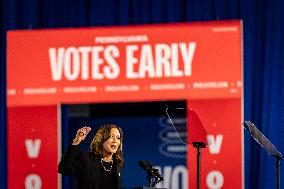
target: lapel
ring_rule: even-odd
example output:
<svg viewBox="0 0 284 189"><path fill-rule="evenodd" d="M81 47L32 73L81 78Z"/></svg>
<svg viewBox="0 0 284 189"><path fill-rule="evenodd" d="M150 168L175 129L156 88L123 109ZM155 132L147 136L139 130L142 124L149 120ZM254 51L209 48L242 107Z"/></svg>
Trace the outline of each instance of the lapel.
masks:
<svg viewBox="0 0 284 189"><path fill-rule="evenodd" d="M122 174L121 176L122 172L122 167L118 165L116 158L114 158L114 162L116 166L116 170L117 182L117 188L120 189L120 188L122 184L121 182L122 178Z"/></svg>
<svg viewBox="0 0 284 189"><path fill-rule="evenodd" d="M93 166L92 168L93 172L93 177L94 175L93 179L94 179L93 181L95 186L98 187L100 186L101 170L100 167L100 158L96 157L93 158L93 164L92 162Z"/></svg>
<svg viewBox="0 0 284 189"><path fill-rule="evenodd" d="M117 172L117 188L119 189L121 185L121 175L122 177L121 172L121 167L117 165L116 167L117 169L116 168Z"/></svg>

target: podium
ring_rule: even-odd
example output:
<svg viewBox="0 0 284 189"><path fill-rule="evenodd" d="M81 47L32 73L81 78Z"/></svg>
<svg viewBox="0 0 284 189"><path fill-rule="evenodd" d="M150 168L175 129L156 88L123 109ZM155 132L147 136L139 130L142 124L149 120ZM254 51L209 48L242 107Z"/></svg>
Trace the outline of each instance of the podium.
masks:
<svg viewBox="0 0 284 189"><path fill-rule="evenodd" d="M131 189L165 189L167 188L162 188L150 187L142 186L138 186L140 187L135 187Z"/></svg>

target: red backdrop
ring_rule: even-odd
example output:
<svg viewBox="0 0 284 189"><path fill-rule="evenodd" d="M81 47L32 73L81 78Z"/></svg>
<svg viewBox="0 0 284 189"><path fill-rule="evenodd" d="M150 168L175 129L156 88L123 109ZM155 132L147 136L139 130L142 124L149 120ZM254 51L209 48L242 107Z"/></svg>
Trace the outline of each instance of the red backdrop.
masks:
<svg viewBox="0 0 284 189"><path fill-rule="evenodd" d="M7 76L8 128L8 180L9 188L23 188L24 184L28 182L34 187L38 187L40 179L42 188L56 188L59 182L56 170L60 148L60 144L57 105L61 103L119 102L183 99L188 99L188 106L197 112L208 134L209 146L203 151L202 166L202 188L243 188L243 153L241 124L242 96L242 30L240 21L228 21L187 24L153 25L95 28L10 31L7 36ZM188 156L189 188L195 188L195 150L189 146Z"/></svg>

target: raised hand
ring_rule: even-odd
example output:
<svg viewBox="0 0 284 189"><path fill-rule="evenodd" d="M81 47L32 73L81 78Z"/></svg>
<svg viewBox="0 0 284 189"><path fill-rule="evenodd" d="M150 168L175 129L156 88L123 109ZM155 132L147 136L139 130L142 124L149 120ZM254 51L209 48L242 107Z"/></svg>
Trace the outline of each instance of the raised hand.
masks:
<svg viewBox="0 0 284 189"><path fill-rule="evenodd" d="M86 138L87 134L91 131L91 128L89 127L85 127L87 126L83 127L79 129L78 130L76 134L76 137L74 139L72 143L72 145L77 145Z"/></svg>

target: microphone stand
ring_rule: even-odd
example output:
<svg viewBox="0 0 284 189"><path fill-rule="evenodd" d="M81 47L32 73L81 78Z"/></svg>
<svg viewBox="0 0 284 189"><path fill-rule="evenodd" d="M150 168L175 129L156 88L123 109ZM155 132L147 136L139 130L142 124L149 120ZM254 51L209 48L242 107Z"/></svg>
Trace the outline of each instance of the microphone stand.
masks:
<svg viewBox="0 0 284 189"><path fill-rule="evenodd" d="M199 149L204 148L206 148L206 144L203 142L193 142L192 144L194 145L192 146L196 148L197 156L197 189L200 189L200 176L201 160L201 150Z"/></svg>
<svg viewBox="0 0 284 189"><path fill-rule="evenodd" d="M282 158L282 157L278 155L279 156L275 156L276 160L276 171L277 173L276 172L277 178L277 189L280 189L280 161Z"/></svg>
<svg viewBox="0 0 284 189"><path fill-rule="evenodd" d="M147 178L148 182L148 186L151 187L153 187L158 183L164 180L163 177L153 176L149 174L148 174L146 178ZM159 170L154 169L157 171Z"/></svg>
<svg viewBox="0 0 284 189"><path fill-rule="evenodd" d="M147 178L148 182L148 186L151 187L152 183L152 177L148 174L146 178Z"/></svg>

